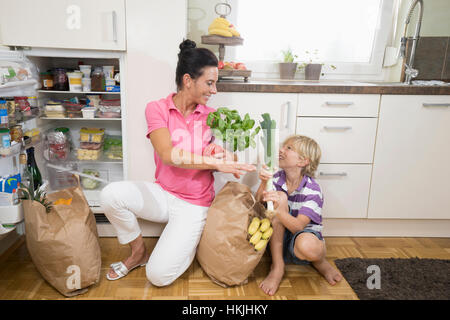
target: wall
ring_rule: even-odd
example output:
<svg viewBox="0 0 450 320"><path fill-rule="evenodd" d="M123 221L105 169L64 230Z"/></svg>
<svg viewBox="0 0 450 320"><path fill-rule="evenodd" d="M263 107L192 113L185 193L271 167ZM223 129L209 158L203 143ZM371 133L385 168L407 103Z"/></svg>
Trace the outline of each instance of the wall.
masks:
<svg viewBox="0 0 450 320"><path fill-rule="evenodd" d="M145 138L147 127L144 115L145 108L148 102L164 98L176 89L175 82L175 73L180 42L186 37L187 20L187 7L186 0L173 0L169 1L159 0L146 1L142 0L126 0L127 35L127 47L126 60L127 76L126 80L127 86L126 98L127 105L128 167L128 179L154 181L154 169L153 148L149 140Z"/></svg>

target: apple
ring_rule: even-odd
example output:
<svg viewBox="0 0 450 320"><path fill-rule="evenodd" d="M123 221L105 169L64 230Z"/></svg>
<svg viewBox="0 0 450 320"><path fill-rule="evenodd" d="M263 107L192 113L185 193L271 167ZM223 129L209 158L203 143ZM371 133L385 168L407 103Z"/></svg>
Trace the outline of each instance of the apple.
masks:
<svg viewBox="0 0 450 320"><path fill-rule="evenodd" d="M224 69L224 62L223 61L219 61L218 64L218 69Z"/></svg>
<svg viewBox="0 0 450 320"><path fill-rule="evenodd" d="M245 63L236 63L235 65L235 69L240 70L247 70L244 64Z"/></svg>

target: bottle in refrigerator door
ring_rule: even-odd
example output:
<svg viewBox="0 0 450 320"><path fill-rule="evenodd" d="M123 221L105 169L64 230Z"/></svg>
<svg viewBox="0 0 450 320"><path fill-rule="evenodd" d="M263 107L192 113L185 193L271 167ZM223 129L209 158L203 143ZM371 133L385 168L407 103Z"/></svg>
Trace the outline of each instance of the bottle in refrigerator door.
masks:
<svg viewBox="0 0 450 320"><path fill-rule="evenodd" d="M9 127L8 108L6 100L0 99L0 128L7 128Z"/></svg>
<svg viewBox="0 0 450 320"><path fill-rule="evenodd" d="M40 186L42 186L43 183L41 174L36 162L34 152L34 147L31 147L25 151L27 151L27 168L31 175L32 182L34 190L38 190Z"/></svg>

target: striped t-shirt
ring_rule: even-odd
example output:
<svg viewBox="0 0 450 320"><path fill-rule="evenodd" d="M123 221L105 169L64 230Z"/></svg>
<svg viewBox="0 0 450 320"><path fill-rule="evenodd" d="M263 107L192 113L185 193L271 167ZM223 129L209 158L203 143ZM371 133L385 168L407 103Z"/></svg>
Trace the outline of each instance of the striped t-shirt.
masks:
<svg viewBox="0 0 450 320"><path fill-rule="evenodd" d="M289 195L286 183L286 175L283 169L274 174L273 179L273 184L277 191L284 191L288 197L288 203L290 210L290 214L296 218L299 214L303 214L310 218L310 222L304 229L311 229L318 232L321 234L323 228L322 223L322 216L323 196L319 184L312 178L306 175L304 175L299 187Z"/></svg>

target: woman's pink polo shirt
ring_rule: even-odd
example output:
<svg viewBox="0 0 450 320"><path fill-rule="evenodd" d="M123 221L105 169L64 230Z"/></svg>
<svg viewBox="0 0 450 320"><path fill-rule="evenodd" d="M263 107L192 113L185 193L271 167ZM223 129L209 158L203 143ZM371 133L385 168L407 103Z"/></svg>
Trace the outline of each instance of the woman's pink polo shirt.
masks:
<svg viewBox="0 0 450 320"><path fill-rule="evenodd" d="M147 138L152 131L161 128L168 128L171 136L173 146L202 156L204 148L211 142L211 132L209 127L206 123L208 114L215 111L215 109L202 105L197 105L196 109L186 119L181 113L174 104L172 96L176 93L171 93L167 98L148 103L145 112L146 120L148 125ZM215 196L214 187L214 178L211 170L184 169L164 164L155 150L154 157L156 167L155 178L157 183L165 190L179 198L195 205L204 206L210 206Z"/></svg>

